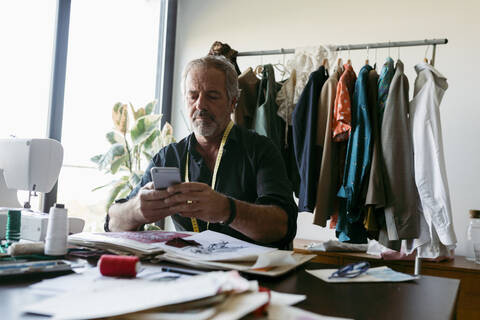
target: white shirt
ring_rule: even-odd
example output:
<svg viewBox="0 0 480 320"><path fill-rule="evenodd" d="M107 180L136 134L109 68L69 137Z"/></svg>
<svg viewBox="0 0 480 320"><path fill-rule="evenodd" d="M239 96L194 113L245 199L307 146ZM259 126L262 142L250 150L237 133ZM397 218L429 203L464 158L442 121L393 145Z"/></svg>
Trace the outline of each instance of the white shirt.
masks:
<svg viewBox="0 0 480 320"><path fill-rule="evenodd" d="M457 241L453 227L452 214L443 147L439 107L444 94L448 87L447 79L433 67L425 62L414 66L417 73L414 89L414 96L410 104L410 118L414 150L415 181L418 189L423 213L420 217L420 237L409 243L411 250L417 249L418 257L435 258L441 256L449 256Z"/></svg>

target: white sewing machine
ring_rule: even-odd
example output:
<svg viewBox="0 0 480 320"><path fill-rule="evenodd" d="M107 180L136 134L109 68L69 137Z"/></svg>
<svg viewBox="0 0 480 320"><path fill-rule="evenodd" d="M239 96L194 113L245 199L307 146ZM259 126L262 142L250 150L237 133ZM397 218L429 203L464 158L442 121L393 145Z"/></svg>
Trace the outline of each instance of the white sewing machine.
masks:
<svg viewBox="0 0 480 320"><path fill-rule="evenodd" d="M21 227L21 239L44 242L48 223L48 213L30 210L30 200L32 195L36 197L36 192L49 193L54 186L59 175L63 160L63 147L58 141L50 139L27 139L11 138L7 139L0 139L0 239L4 239L6 231L7 213L9 209L22 210ZM85 224L84 219L69 217L69 234L81 232ZM29 192L28 199L21 208L17 195L17 190L25 190Z"/></svg>

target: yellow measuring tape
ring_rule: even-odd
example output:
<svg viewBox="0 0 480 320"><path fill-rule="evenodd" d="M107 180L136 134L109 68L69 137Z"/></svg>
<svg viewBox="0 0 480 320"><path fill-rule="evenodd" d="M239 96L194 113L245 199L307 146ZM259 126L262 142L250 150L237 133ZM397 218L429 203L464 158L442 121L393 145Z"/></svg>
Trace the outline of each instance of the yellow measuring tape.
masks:
<svg viewBox="0 0 480 320"><path fill-rule="evenodd" d="M230 120L229 124L227 126L222 138L215 163L212 179L211 189L215 190L216 177L224 149L224 145L225 145L229 134L232 128L234 123ZM186 160L185 173L185 182L189 182L189 153L187 152ZM197 219L193 217L191 221L194 232L199 232L199 228L198 224ZM207 230L209 226L209 222L207 222Z"/></svg>

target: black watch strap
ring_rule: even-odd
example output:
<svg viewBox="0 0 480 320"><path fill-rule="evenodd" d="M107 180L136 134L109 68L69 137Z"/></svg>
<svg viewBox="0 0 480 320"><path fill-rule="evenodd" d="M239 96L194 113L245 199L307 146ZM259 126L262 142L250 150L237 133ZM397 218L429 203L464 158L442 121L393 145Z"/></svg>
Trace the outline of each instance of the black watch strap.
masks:
<svg viewBox="0 0 480 320"><path fill-rule="evenodd" d="M221 223L225 226L229 226L234 220L236 216L236 204L234 199L230 197L227 196L228 201L229 199L230 213L229 218L225 221Z"/></svg>

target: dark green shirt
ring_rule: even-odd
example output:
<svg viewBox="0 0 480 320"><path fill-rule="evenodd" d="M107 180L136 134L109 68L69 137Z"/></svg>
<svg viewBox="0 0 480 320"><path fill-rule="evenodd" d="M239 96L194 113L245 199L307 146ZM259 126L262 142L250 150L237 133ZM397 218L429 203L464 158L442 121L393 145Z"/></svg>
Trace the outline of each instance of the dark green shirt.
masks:
<svg viewBox="0 0 480 320"><path fill-rule="evenodd" d="M226 142L217 175L215 190L220 193L242 201L263 205L275 205L281 208L288 214L288 231L286 236L280 241L268 245L273 247L286 248L291 244L296 233L296 223L298 210L293 198L293 193L280 152L270 139L254 132L234 125ZM211 185L212 173L201 156L195 148L197 142L193 133L177 143L173 143L163 148L154 156L140 182L130 194L128 198L135 196L141 187L151 181L150 169L155 166L160 167L180 167L182 182L185 177L185 166L187 151L189 155L189 181L201 182ZM258 243L239 232L227 226L217 223L210 223L209 229L229 235L249 242ZM190 218L175 214L172 216L176 229L180 231L193 231ZM206 230L207 222L197 219L201 231Z"/></svg>

